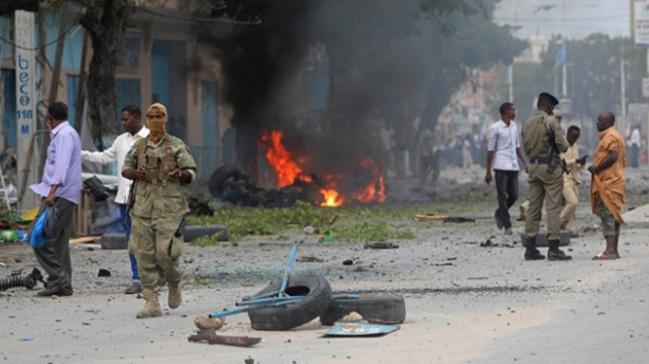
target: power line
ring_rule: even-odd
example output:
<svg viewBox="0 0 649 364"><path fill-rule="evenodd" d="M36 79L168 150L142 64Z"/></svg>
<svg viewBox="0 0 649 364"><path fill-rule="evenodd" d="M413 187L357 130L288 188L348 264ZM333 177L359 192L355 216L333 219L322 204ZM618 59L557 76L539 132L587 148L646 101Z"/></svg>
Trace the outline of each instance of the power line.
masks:
<svg viewBox="0 0 649 364"><path fill-rule="evenodd" d="M605 20L618 19L625 18L629 18L629 14L617 14L619 15L603 16L592 17L572 18L534 18L512 17L494 17L494 20L499 21L504 21L519 22L523 21L536 22L577 22L582 21Z"/></svg>
<svg viewBox="0 0 649 364"><path fill-rule="evenodd" d="M69 32L73 29L77 27L80 27L80 25L73 25L65 31L63 35L60 37L42 46L40 46L33 48L25 47L18 45L12 41L3 37L0 36L0 41L2 41L16 48L24 50L32 51L36 51L42 48L46 48L54 44L59 42L62 39L66 37Z"/></svg>
<svg viewBox="0 0 649 364"><path fill-rule="evenodd" d="M229 24L250 25L257 25L261 23L261 21L258 17L252 19L248 21L243 21L231 19L227 19L215 17L211 18L199 17L193 17L189 18L160 13L152 10L145 7L140 7L137 9L155 16L181 21L188 22L194 22L198 21L209 22L213 21L229 23Z"/></svg>

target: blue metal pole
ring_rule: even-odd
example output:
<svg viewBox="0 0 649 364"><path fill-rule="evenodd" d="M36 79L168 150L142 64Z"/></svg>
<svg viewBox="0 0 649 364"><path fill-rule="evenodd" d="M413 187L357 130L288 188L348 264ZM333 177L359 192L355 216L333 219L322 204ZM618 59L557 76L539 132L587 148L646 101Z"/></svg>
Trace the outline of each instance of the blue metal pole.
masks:
<svg viewBox="0 0 649 364"><path fill-rule="evenodd" d="M237 306L252 305L256 305L261 303L270 302L279 302L302 301L304 298L304 296L287 296L285 297L275 297L261 298L257 298L250 300L246 301L246 300L236 303Z"/></svg>
<svg viewBox="0 0 649 364"><path fill-rule="evenodd" d="M279 291L279 296L284 296L285 294L284 292L287 286L288 282L288 277L296 259L297 253L298 244L302 243L302 240L298 240L292 247L288 261L283 273Z"/></svg>
<svg viewBox="0 0 649 364"><path fill-rule="evenodd" d="M236 308L231 310L217 311L209 315L211 318L215 318L224 317L240 313L246 312L251 309L257 308L270 307L282 306L291 304L300 301L298 300L284 300L284 301L272 303L268 303L254 304L247 307Z"/></svg>

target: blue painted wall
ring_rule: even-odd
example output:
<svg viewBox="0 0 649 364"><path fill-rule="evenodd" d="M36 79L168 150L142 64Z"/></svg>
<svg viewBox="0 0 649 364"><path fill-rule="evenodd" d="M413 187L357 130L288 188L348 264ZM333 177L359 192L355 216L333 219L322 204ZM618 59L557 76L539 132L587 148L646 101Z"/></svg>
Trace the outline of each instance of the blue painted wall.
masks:
<svg viewBox="0 0 649 364"><path fill-rule="evenodd" d="M121 110L127 105L131 104L142 107L140 105L141 98L140 97L140 79L117 79L115 91L116 95L116 110L117 122L119 126L116 130L121 130L121 132L125 132L121 124Z"/></svg>
<svg viewBox="0 0 649 364"><path fill-rule="evenodd" d="M11 33L12 27L11 18L7 17L0 17L0 37L8 40L12 39ZM1 39L0 40L0 64L6 58L13 58L13 49L12 45Z"/></svg>
<svg viewBox="0 0 649 364"><path fill-rule="evenodd" d="M83 43L83 29L77 25L66 24L65 27L66 32L64 44L64 49L62 63L62 69L66 72L78 72L80 68ZM48 12L45 20L47 40L45 44L50 44L46 49L46 55L50 63L53 64L55 58L55 54L57 43L52 44L59 36L59 32L58 15L53 12ZM77 14L67 14L63 17L69 20L76 19Z"/></svg>
<svg viewBox="0 0 649 364"><path fill-rule="evenodd" d="M79 76L68 75L66 82L67 94L68 114L68 119L70 124L76 127L76 103L78 92Z"/></svg>

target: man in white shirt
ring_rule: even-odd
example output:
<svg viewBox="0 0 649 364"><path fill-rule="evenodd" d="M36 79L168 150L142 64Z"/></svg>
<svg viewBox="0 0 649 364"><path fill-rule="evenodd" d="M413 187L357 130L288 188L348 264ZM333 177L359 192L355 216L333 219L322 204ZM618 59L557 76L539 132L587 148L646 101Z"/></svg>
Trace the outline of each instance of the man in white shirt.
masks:
<svg viewBox="0 0 649 364"><path fill-rule="evenodd" d="M633 130L631 134L630 140L631 154L631 159L630 163L632 168L639 168L639 157L641 145L641 136L640 131L637 125L635 125Z"/></svg>
<svg viewBox="0 0 649 364"><path fill-rule="evenodd" d="M102 164L117 162L118 184L118 189L115 201L118 205L120 209L122 221L126 234L127 242L130 237L131 225L131 219L127 212L129 193L132 181L121 176L121 172L125 157L137 139L148 137L149 131L143 124L141 118L141 110L136 105L127 105L122 110L122 124L126 132L118 136L111 147L101 152L96 152L82 151L81 156L83 160ZM129 253L132 275L132 285L126 289L125 294L131 294L140 293L142 289L136 259L132 252Z"/></svg>
<svg viewBox="0 0 649 364"><path fill-rule="evenodd" d="M521 158L526 172L528 168L522 152L518 127L514 120L516 116L516 109L513 103L505 102L500 107L501 120L491 125L488 131L487 164L487 169L484 181L488 184L492 181L492 169L495 170L496 184L499 205L495 212L496 225L500 229L505 228L505 235L512 235L512 227L509 209L518 199L518 181L519 163L517 159Z"/></svg>

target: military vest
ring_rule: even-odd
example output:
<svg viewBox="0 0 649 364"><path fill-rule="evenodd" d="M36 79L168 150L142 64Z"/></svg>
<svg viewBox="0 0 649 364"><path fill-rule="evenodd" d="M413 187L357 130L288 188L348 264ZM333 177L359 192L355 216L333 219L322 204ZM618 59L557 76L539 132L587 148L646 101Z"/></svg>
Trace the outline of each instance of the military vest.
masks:
<svg viewBox="0 0 649 364"><path fill-rule="evenodd" d="M196 168L195 163L185 145L177 138L167 135L162 144L155 147L150 147L148 139L140 139L134 147L137 168L145 169L147 176L145 180L137 181L135 189L135 202L131 212L139 217L156 218L184 215L189 212L187 200L181 182L170 178L170 173L179 168ZM129 156L127 156L127 165Z"/></svg>
<svg viewBox="0 0 649 364"><path fill-rule="evenodd" d="M142 168L146 170L147 174L147 182L150 183L166 185L169 180L169 174L175 170L178 166L172 150L171 138L167 136L164 141L164 152L163 156L152 155L147 152L147 141L140 143L138 151L138 168Z"/></svg>

